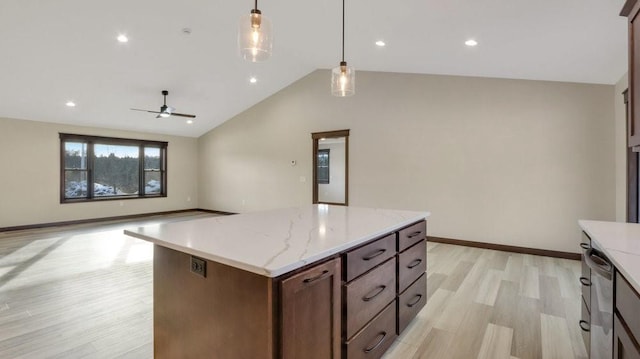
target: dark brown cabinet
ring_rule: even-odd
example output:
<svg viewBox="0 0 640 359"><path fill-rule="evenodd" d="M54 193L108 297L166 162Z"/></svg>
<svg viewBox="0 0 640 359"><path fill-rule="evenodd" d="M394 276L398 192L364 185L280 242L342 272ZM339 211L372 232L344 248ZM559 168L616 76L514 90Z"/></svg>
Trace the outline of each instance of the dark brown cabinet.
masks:
<svg viewBox="0 0 640 359"><path fill-rule="evenodd" d="M344 280L342 292L344 306L342 325L343 355L345 359L361 358L376 359L381 357L397 337L415 317L424 306L426 302L426 221L420 221L349 251L343 254Z"/></svg>
<svg viewBox="0 0 640 359"><path fill-rule="evenodd" d="M616 313L614 320L614 341L613 346L614 354L613 358L618 359L640 359L640 349L637 344L637 343L632 337L623 323L620 319Z"/></svg>
<svg viewBox="0 0 640 359"><path fill-rule="evenodd" d="M340 358L340 324L341 316L340 285L341 281L339 259L334 259L330 261L313 267L286 279L281 282L282 304L282 330L281 334L283 359L293 359L300 358L319 359Z"/></svg>
<svg viewBox="0 0 640 359"><path fill-rule="evenodd" d="M346 357L349 359L373 359L380 358L392 344L397 337L395 331L396 316L395 303L389 305L368 324L356 335L345 344L346 348Z"/></svg>
<svg viewBox="0 0 640 359"><path fill-rule="evenodd" d="M346 334L346 338L350 338L377 314L383 310L389 303L395 299L395 289L396 283L395 272L396 262L394 257L380 266L348 284L344 287L346 311L345 330Z"/></svg>
<svg viewBox="0 0 640 359"><path fill-rule="evenodd" d="M613 344L614 358L619 359L640 359L640 345L637 343L640 338L640 316L638 316L638 309L640 309L640 296L622 275L619 271L615 273L615 308L614 323Z"/></svg>
<svg viewBox="0 0 640 359"><path fill-rule="evenodd" d="M415 317L426 301L426 246L425 242L426 222L422 221L404 228L400 228L368 242L277 277L269 277L213 261L200 259L206 269L206 275L196 275L190 270L195 256L158 245L154 246L154 354L156 358L206 358L261 359L377 359L382 357L404 327Z"/></svg>
<svg viewBox="0 0 640 359"><path fill-rule="evenodd" d="M640 84L640 59L637 57L640 56L640 21L636 27L636 23L640 18L638 16L640 12L640 3L636 0L628 0L621 11L621 15L628 17L629 57L629 94L627 134L628 134L628 147L640 146L640 88L636 87Z"/></svg>

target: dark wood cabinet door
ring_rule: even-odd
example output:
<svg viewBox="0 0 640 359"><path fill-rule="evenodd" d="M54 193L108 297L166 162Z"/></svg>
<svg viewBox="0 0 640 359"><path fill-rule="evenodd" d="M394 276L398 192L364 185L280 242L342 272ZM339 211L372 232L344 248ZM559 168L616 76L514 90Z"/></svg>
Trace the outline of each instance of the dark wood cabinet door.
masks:
<svg viewBox="0 0 640 359"><path fill-rule="evenodd" d="M640 145L640 87L640 59L640 16L640 1L633 6L632 11L628 14L629 34L629 91L630 99L628 107L628 122L627 126L628 140L628 146L632 147Z"/></svg>
<svg viewBox="0 0 640 359"><path fill-rule="evenodd" d="M638 347L636 342L630 335L620 319L616 313L614 320L614 333L613 337L614 343L614 359L640 359L640 350Z"/></svg>
<svg viewBox="0 0 640 359"><path fill-rule="evenodd" d="M281 282L281 331L282 359L296 359L300 358L313 359L340 359L341 321L341 296L340 259L333 260L320 264L286 279Z"/></svg>

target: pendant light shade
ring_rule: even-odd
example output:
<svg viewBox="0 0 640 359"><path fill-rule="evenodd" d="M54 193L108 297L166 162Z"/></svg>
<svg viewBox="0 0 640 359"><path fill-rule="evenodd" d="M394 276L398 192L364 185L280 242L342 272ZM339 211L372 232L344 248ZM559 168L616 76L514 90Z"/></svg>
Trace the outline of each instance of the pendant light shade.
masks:
<svg viewBox="0 0 640 359"><path fill-rule="evenodd" d="M347 65L347 63L343 61L339 66L332 69L331 90L333 96L337 96L342 97L351 96L355 94L355 71L353 67Z"/></svg>
<svg viewBox="0 0 640 359"><path fill-rule="evenodd" d="M269 19L262 15L261 11L257 9L257 0L255 2L255 8L251 10L250 14L242 16L239 22L238 39L238 47L242 58L249 61L254 62L264 61L270 57L272 50L272 27Z"/></svg>
<svg viewBox="0 0 640 359"><path fill-rule="evenodd" d="M339 65L339 66L332 69L331 92L333 96L344 97L355 95L355 71L353 67L347 65L347 63L344 59L345 35L345 0L342 0L342 60Z"/></svg>

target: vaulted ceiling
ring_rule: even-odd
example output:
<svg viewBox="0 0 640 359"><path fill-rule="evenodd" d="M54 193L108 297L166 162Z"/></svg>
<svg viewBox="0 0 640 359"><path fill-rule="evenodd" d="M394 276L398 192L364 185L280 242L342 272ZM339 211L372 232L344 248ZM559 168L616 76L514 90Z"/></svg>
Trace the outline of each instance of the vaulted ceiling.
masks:
<svg viewBox="0 0 640 359"><path fill-rule="evenodd" d="M1 0L0 5L0 117L63 123L197 137L315 70L335 67L340 60L341 0L260 0L257 7L272 20L275 38L273 56L265 63L249 63L239 57L236 47L237 25L240 16L248 14L253 5L251 0L172 0L99 1L77 0ZM609 84L614 84L625 73L627 64L626 19L618 16L623 0L445 0L346 0L346 60L359 71L372 71L475 76ZM167 103L181 112L198 114L193 124L186 124L182 117L157 118L152 114L130 111L131 107L157 110L162 104L161 89L170 91ZM472 38L478 41L478 47L466 47L464 41ZM130 42L120 44L115 38L126 33ZM378 48L374 42L381 39L388 44ZM67 101L76 102L76 108L64 106ZM258 79L254 85L248 81L253 75ZM330 82L327 77L327 97Z"/></svg>

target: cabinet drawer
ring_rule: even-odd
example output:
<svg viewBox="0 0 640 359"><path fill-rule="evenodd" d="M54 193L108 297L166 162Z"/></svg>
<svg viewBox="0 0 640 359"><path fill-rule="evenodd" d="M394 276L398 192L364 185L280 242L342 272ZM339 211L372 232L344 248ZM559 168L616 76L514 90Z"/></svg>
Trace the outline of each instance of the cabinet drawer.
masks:
<svg viewBox="0 0 640 359"><path fill-rule="evenodd" d="M422 308L425 306L427 297L426 296L426 275L425 273L415 282L403 293L398 298L398 334L402 332L408 325Z"/></svg>
<svg viewBox="0 0 640 359"><path fill-rule="evenodd" d="M398 252L401 252L421 240L426 238L426 221L421 221L403 229L399 231L398 238Z"/></svg>
<svg viewBox="0 0 640 359"><path fill-rule="evenodd" d="M426 271L426 240L421 241L398 255L398 293L402 293L405 289Z"/></svg>
<svg viewBox="0 0 640 359"><path fill-rule="evenodd" d="M618 312L628 327L631 333L635 338L640 339L640 316L638 312L640 308L640 298L635 291L619 272L616 271L615 280L615 306Z"/></svg>
<svg viewBox="0 0 640 359"><path fill-rule="evenodd" d="M396 261L394 257L378 267L350 283L346 285L345 291L346 303L346 309L345 328L346 338L350 338L356 333L368 322L388 304L395 298L396 280L395 271Z"/></svg>
<svg viewBox="0 0 640 359"><path fill-rule="evenodd" d="M348 282L359 276L379 264L384 262L389 258L395 255L395 232L380 239L348 252L345 254L346 264L346 276L345 280Z"/></svg>
<svg viewBox="0 0 640 359"><path fill-rule="evenodd" d="M397 337L395 330L396 310L395 302L391 302L382 312L351 340L346 343L346 359L376 359L381 357L391 345Z"/></svg>

